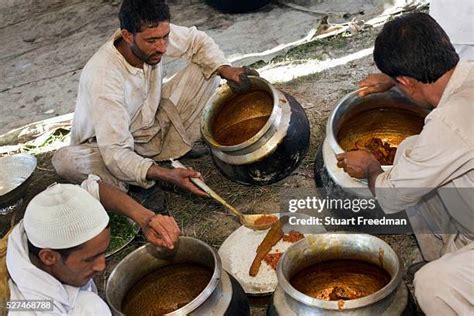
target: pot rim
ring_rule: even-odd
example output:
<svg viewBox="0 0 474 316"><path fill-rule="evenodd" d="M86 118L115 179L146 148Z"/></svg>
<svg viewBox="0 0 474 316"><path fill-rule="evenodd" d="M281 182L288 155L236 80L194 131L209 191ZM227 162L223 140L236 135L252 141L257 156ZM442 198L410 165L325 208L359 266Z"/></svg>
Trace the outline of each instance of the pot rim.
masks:
<svg viewBox="0 0 474 316"><path fill-rule="evenodd" d="M210 129L210 121L213 116L212 110L215 106L216 102L219 106L222 102L220 100L227 97L233 93L227 84L224 85L215 92L208 101L203 111L201 118L201 133L204 139L213 149L225 152L231 152L240 150L251 146L264 136L274 123L280 121L281 113L279 106L278 90L269 82L263 78L256 76L248 76L251 82L259 82L269 89L273 100L272 111L264 126L253 136L247 140L239 144L228 146L222 145L217 142L212 135L212 131Z"/></svg>
<svg viewBox="0 0 474 316"><path fill-rule="evenodd" d="M37 160L35 156L27 153L20 153L1 157L0 156L0 161L2 165L2 170L0 170L0 200L6 200L9 196L14 194L32 175L36 169L37 165ZM9 169L4 169L6 163Z"/></svg>
<svg viewBox="0 0 474 316"><path fill-rule="evenodd" d="M347 94L338 102L336 106L331 112L326 123L326 137L328 141L331 148L332 148L336 155L339 154L346 152L340 146L335 137L333 129L333 123L335 119L335 117L339 109L345 102L351 98L353 98L358 92L357 90Z"/></svg>
<svg viewBox="0 0 474 316"><path fill-rule="evenodd" d="M401 274L400 259L393 249L383 240L370 234L345 232L335 232L330 235L338 234L347 236L352 235L352 238L357 235L362 238L375 239L383 243L385 247L391 251L396 258L396 271L395 275L391 276L391 280L381 289L376 292L358 299L348 300L344 300L343 310L354 309L369 306L383 299L394 292L396 288L400 285L402 275ZM293 244L285 251L280 260L277 267L277 276L279 287L280 285L284 292L297 301L306 305L313 307L331 310L340 310L339 301L328 301L316 299L301 292L295 289L286 278L282 270L283 263L286 259L290 250L301 243L305 242L307 237ZM322 234L318 236L329 235L327 234Z"/></svg>
<svg viewBox="0 0 474 316"><path fill-rule="evenodd" d="M201 291L199 295L186 305L170 313L164 314L167 315L173 316L182 315L187 315L203 304L211 295L217 287L221 278L222 265L221 260L216 251L206 243L196 238L184 236L180 236L178 240L193 240L208 250L212 254L214 261L214 270L210 280L206 287ZM121 306L118 308L110 303L109 296L109 287L112 279L122 265L129 261L133 261L133 258L143 251L148 247L155 247L160 253L160 248L165 253L169 253L169 250L163 250L163 248L156 246L150 243L146 243L146 244L136 249L130 253L117 264L109 276L107 280L105 291L107 301L115 311L117 311L124 315L121 310ZM136 282L140 280L135 280Z"/></svg>
<svg viewBox="0 0 474 316"><path fill-rule="evenodd" d="M331 112L326 123L326 134L325 138L326 138L330 147L334 152L337 156L337 154L346 153L339 144L336 138L333 128L335 118L340 108L350 99L361 98L365 97L359 97L358 94L359 90L355 90L347 94L339 101L335 107ZM402 94L398 88L393 88L385 92L379 93L374 93L370 95L373 95L387 93L398 94ZM394 165L381 165L381 168L385 171L390 170ZM421 109L426 113L430 112L425 109Z"/></svg>

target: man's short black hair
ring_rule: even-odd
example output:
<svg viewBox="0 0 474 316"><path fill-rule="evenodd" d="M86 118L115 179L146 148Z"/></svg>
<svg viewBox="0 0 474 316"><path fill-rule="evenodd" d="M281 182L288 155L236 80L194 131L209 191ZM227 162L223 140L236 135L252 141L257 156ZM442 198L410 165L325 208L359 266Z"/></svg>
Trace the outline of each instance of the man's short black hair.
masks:
<svg viewBox="0 0 474 316"><path fill-rule="evenodd" d="M376 39L373 53L375 62L378 68L384 73L393 78L400 76L407 76L415 79L423 83L432 83L436 81L445 73L457 65L459 61L459 57L445 32L437 22L427 14L423 13L411 13L395 19L385 24L382 30Z"/></svg>
<svg viewBox="0 0 474 316"><path fill-rule="evenodd" d="M63 262L67 260L67 259L71 253L82 248L84 244L81 244L74 247L67 248L63 249L50 249L59 253ZM39 258L39 252L44 248L39 248L35 246L27 239L29 253L30 253Z"/></svg>
<svg viewBox="0 0 474 316"><path fill-rule="evenodd" d="M121 29L125 29L131 33L135 34L142 31L142 27L156 27L161 22L166 21L170 21L170 13L168 5L162 0L123 0L120 9L119 16Z"/></svg>

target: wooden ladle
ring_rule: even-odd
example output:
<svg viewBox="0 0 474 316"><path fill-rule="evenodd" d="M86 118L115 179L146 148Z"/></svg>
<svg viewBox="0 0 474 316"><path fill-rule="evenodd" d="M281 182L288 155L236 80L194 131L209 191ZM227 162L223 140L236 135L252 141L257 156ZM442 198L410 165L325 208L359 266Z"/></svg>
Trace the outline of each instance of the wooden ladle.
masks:
<svg viewBox="0 0 474 316"><path fill-rule="evenodd" d="M223 198L208 186L205 183L205 182L198 178L190 178L193 183L198 187L204 191L209 194L210 197L217 201L229 210L238 217L241 224L246 227L253 230L265 230L269 228L278 218L275 216L275 220L268 223L259 224L255 224L256 221L264 216L273 216L275 215L260 214L244 214L242 213L223 199ZM175 168L182 168L186 169L186 167L177 160L171 160L171 165Z"/></svg>

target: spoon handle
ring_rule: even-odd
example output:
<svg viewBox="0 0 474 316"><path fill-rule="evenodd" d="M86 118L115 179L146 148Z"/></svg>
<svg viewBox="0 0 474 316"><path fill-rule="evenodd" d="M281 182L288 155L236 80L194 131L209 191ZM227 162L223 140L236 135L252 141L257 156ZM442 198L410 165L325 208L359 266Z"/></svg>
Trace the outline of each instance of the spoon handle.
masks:
<svg viewBox="0 0 474 316"><path fill-rule="evenodd" d="M243 215L235 208L227 202L218 194L208 186L205 182L198 178L190 178L191 181L198 187L207 193L213 198L231 211L236 215L240 217ZM176 160L171 160L171 165L175 168L182 168L186 169L186 168L183 164Z"/></svg>

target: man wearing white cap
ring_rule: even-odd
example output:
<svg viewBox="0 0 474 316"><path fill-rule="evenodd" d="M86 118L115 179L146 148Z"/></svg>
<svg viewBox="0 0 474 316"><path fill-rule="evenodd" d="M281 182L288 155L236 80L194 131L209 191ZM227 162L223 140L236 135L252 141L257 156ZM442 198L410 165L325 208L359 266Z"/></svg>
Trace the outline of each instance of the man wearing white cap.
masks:
<svg viewBox="0 0 474 316"><path fill-rule="evenodd" d="M52 310L46 313L66 315L111 315L107 305L97 294L97 290L92 279L95 274L105 270L105 252L109 244L110 237L109 218L105 208L130 217L140 223L147 222L142 226L147 239L158 245L172 248L179 235L179 229L173 218L161 215L149 217L139 204L125 194L114 188L90 178L80 186L69 184L55 184L33 198L26 209L24 217L14 229L9 237L6 262L9 275L10 300L31 300L51 301Z"/></svg>

